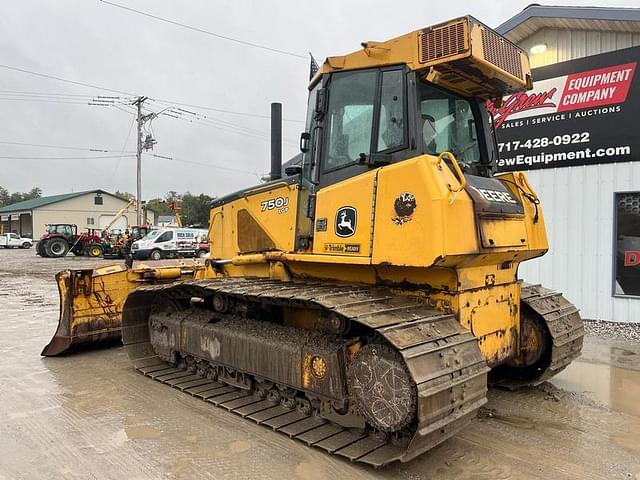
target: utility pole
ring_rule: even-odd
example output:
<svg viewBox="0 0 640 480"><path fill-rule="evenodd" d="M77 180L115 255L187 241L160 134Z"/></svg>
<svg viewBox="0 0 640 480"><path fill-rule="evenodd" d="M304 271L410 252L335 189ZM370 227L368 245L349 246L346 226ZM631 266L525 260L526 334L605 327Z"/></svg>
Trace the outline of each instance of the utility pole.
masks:
<svg viewBox="0 0 640 480"><path fill-rule="evenodd" d="M140 96L132 103L137 106L137 179L136 202L136 217L137 225L142 225L142 216L141 201L142 193L141 170L141 158L143 146L142 129L144 120L142 114L142 105L147 98L147 97Z"/></svg>

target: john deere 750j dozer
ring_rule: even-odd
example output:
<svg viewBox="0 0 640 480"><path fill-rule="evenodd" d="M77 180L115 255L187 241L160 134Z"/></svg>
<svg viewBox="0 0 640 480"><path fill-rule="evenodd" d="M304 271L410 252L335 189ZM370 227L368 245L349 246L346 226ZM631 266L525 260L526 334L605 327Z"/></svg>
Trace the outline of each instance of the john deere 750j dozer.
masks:
<svg viewBox="0 0 640 480"><path fill-rule="evenodd" d="M196 269L191 280L145 286L163 279L162 268L147 276L129 271L82 274L66 271L62 303L71 326L97 318L111 305L116 318L122 307L122 338L135 368L143 374L334 454L375 466L409 460L439 444L469 423L486 400L487 379L513 387L539 383L561 371L580 353L584 326L576 308L558 293L519 282L516 271L521 262L545 254L548 246L539 200L522 173L493 174L497 152L485 101L500 102L503 96L531 87L528 59L521 50L472 17L464 17L383 42L367 42L353 54L328 58L311 82L306 132L302 136L303 166L269 182L213 201L209 237L211 253L203 269ZM109 304L95 300L113 292Z"/></svg>

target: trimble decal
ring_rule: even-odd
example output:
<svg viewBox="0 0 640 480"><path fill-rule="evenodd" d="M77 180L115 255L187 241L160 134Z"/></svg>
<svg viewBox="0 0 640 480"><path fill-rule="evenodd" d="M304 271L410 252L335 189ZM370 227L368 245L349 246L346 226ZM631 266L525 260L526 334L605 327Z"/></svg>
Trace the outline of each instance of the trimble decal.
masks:
<svg viewBox="0 0 640 480"><path fill-rule="evenodd" d="M360 244L353 244L331 243L325 243L324 246L324 251L328 253L360 253Z"/></svg>

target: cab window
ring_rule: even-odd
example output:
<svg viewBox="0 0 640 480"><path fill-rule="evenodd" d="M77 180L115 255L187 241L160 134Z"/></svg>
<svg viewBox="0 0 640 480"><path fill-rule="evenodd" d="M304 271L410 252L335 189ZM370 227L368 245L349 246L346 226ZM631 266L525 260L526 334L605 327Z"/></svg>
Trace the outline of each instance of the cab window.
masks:
<svg viewBox="0 0 640 480"><path fill-rule="evenodd" d="M422 144L422 153L437 155L446 151L453 153L461 164L469 164L479 163L481 159L477 136L475 116L470 101L462 97L442 91L425 82L420 82L418 102Z"/></svg>
<svg viewBox="0 0 640 480"><path fill-rule="evenodd" d="M381 152L395 149L404 145L405 143L403 84L403 73L400 69L399 70L386 71L382 73L381 98L377 144L377 151Z"/></svg>
<svg viewBox="0 0 640 480"><path fill-rule="evenodd" d="M322 171L329 171L356 163L362 154L366 155L370 154L377 76L377 70L356 72L347 72L332 75L327 112L325 119L326 131L325 160Z"/></svg>

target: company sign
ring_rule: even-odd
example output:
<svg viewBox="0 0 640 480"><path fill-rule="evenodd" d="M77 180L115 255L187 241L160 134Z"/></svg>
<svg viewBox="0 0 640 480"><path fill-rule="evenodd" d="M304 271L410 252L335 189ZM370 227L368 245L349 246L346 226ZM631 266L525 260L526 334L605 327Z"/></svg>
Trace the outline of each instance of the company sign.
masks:
<svg viewBox="0 0 640 480"><path fill-rule="evenodd" d="M517 93L506 98L500 107L487 103L497 130L499 154L498 171L506 171L561 167L590 164L632 161L640 160L640 140L635 132L636 117L640 107L640 75L636 71L640 58L640 46L628 49L583 58L533 70L534 87L532 91Z"/></svg>

